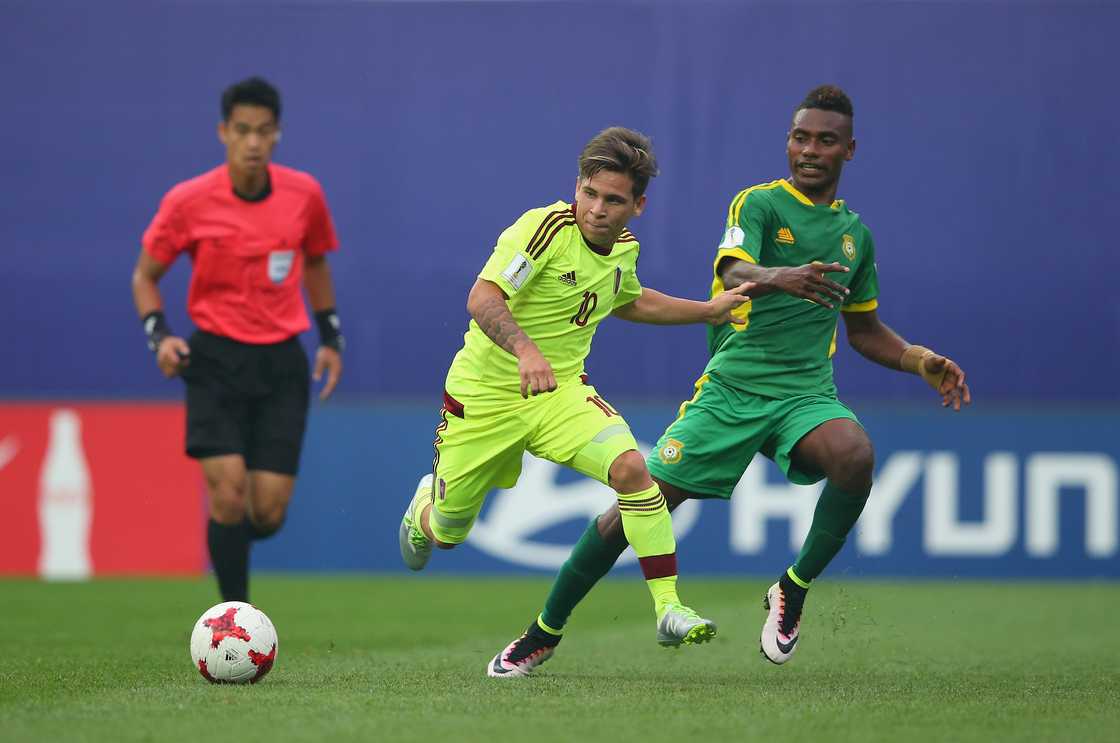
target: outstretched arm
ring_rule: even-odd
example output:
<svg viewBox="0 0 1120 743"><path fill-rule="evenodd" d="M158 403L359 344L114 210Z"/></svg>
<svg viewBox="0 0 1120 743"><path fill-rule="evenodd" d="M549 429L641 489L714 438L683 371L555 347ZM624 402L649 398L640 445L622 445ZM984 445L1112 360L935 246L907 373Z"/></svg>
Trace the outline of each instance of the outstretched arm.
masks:
<svg viewBox="0 0 1120 743"><path fill-rule="evenodd" d="M757 286L751 292L753 296L758 297L777 292L782 292L812 301L832 310L834 302L843 303L848 293L848 288L827 278L825 274L831 272L848 272L850 268L838 263L824 264L819 262L793 267L764 267L735 257L726 257L719 263L718 272L725 288L729 289L747 281L754 282Z"/></svg>
<svg viewBox="0 0 1120 743"><path fill-rule="evenodd" d="M971 396L963 371L955 362L924 347L908 343L878 318L877 311L871 310L864 312L842 312L849 344L864 357L888 368L905 371L919 375L941 395L943 407L952 406L954 410L960 410L962 404L970 404Z"/></svg>
<svg viewBox="0 0 1120 743"><path fill-rule="evenodd" d="M737 322L729 312L751 299L747 294L756 285L751 282L744 282L706 301L695 301L672 296L644 287L640 296L633 301L615 308L611 315L633 322L664 325L706 323L714 325Z"/></svg>
<svg viewBox="0 0 1120 743"><path fill-rule="evenodd" d="M483 331L494 343L517 358L521 384L521 395L525 397L555 390L557 386L553 370L547 360L536 345L519 326L513 317L508 305L506 295L497 284L481 278L476 281L469 294L467 304L468 312Z"/></svg>

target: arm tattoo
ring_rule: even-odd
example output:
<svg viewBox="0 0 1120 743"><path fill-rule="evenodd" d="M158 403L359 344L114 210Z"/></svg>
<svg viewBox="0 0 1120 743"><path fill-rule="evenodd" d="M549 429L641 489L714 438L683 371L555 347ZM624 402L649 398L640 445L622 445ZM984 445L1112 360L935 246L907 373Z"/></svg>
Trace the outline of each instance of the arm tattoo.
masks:
<svg viewBox="0 0 1120 743"><path fill-rule="evenodd" d="M521 343L530 340L514 319L505 300L498 297L488 297L481 302L474 317L475 321L487 336L497 345L510 353L515 355L515 347Z"/></svg>

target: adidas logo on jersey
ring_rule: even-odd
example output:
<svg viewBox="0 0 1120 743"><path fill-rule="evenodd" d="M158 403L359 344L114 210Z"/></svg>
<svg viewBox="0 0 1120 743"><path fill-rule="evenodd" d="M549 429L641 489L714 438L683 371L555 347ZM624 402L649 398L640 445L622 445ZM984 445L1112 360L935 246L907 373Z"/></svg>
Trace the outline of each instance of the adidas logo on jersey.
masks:
<svg viewBox="0 0 1120 743"><path fill-rule="evenodd" d="M776 242L787 244L795 244L795 239L791 230L787 227L783 227L778 230L776 238L775 237Z"/></svg>
<svg viewBox="0 0 1120 743"><path fill-rule="evenodd" d="M574 270L562 274L558 277L560 281L568 285L572 286L576 286L577 283L576 278L576 273Z"/></svg>

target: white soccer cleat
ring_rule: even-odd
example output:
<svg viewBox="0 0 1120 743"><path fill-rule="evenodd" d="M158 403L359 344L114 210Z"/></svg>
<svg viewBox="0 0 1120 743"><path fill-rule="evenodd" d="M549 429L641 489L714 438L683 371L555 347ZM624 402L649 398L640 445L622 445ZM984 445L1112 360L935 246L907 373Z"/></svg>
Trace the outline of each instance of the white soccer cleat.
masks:
<svg viewBox="0 0 1120 743"><path fill-rule="evenodd" d="M535 620L528 630L493 658L487 666L487 676L494 678L514 678L531 676L535 668L551 658L561 637L546 637L536 626Z"/></svg>
<svg viewBox="0 0 1120 743"><path fill-rule="evenodd" d="M657 642L664 647L678 647L682 645L702 644L711 640L716 636L717 630L715 623L711 620L700 617L694 610L680 604L670 604L659 619L657 627Z"/></svg>
<svg viewBox="0 0 1120 743"><path fill-rule="evenodd" d="M433 474L426 474L419 482L413 497L405 511L399 531L399 542L402 559L410 570L417 571L424 569L431 556L433 545L423 532L419 521L424 507L432 503Z"/></svg>
<svg viewBox="0 0 1120 743"><path fill-rule="evenodd" d="M764 657L774 664L783 664L791 658L796 649L799 636L799 628L806 590L782 585L784 581L779 581L770 587L763 601L764 608L769 610L761 632L760 651Z"/></svg>

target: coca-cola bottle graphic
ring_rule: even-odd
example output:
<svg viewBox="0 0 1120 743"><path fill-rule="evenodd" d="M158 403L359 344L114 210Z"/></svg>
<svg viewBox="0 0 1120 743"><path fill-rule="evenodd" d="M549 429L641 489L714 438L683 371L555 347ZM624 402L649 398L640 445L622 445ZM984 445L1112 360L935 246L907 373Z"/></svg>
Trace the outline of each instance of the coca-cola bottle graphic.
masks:
<svg viewBox="0 0 1120 743"><path fill-rule="evenodd" d="M39 486L39 517L41 544L38 568L40 576L48 580L82 580L91 575L90 540L93 495L88 465L82 447L80 419L74 410L58 409L51 414L49 440L40 475Z"/></svg>

